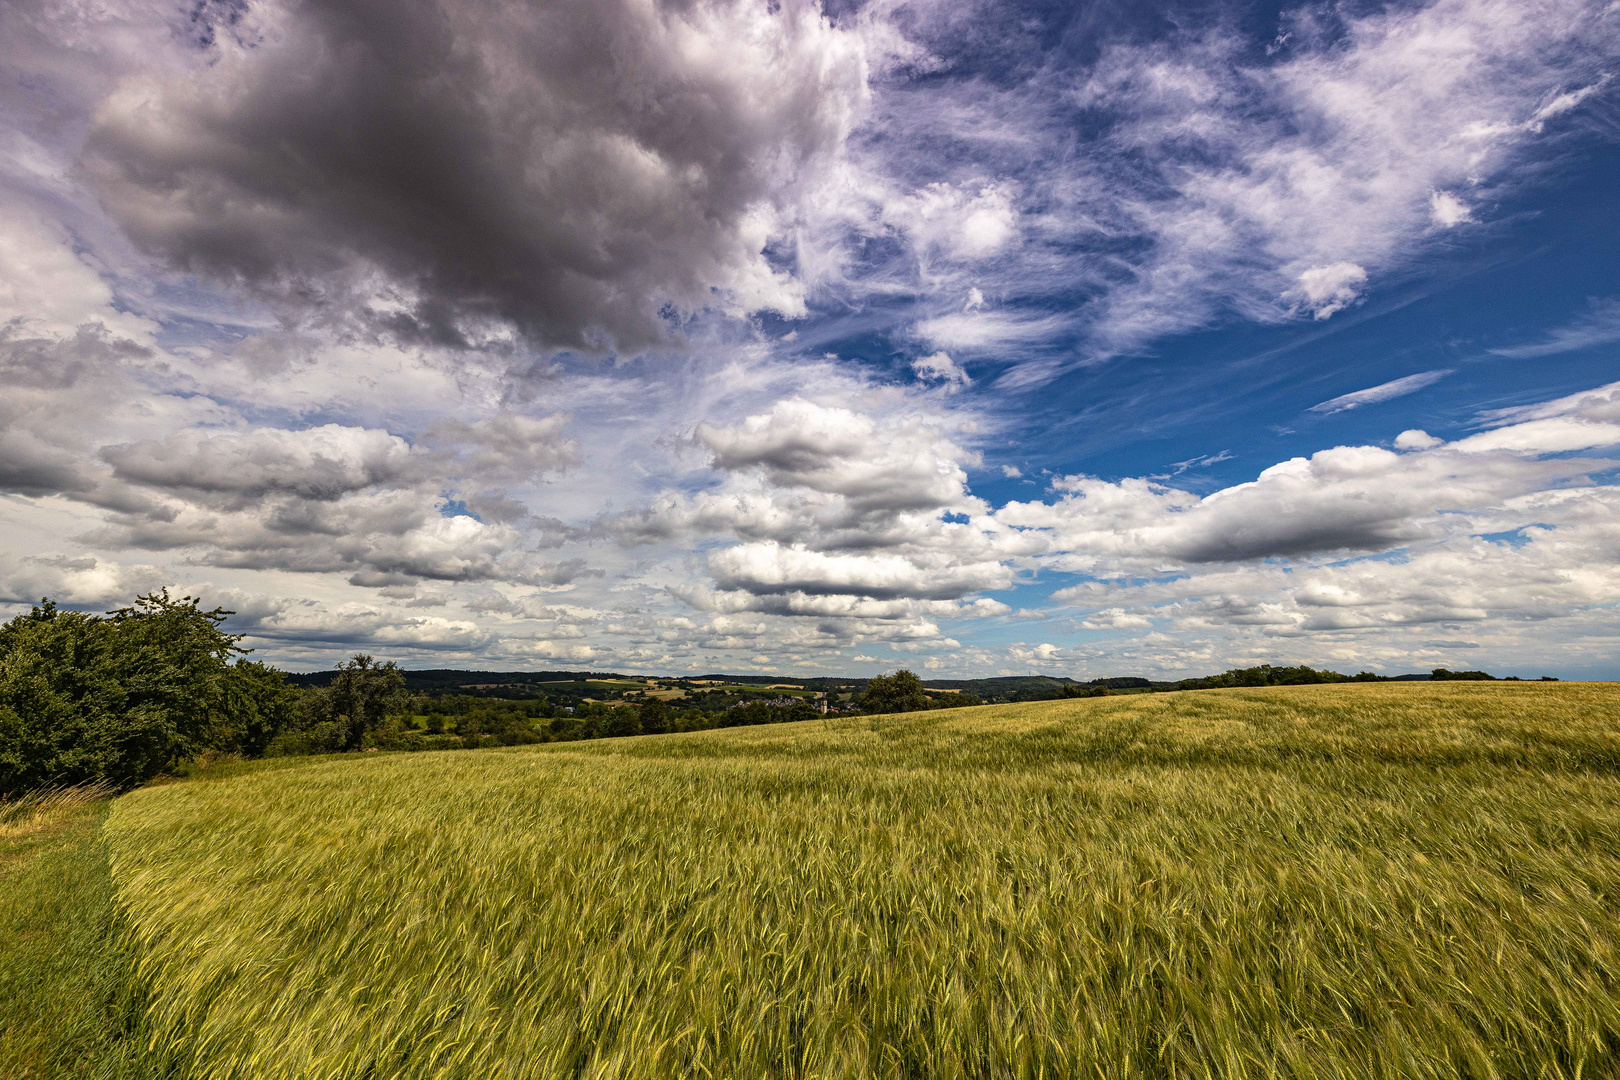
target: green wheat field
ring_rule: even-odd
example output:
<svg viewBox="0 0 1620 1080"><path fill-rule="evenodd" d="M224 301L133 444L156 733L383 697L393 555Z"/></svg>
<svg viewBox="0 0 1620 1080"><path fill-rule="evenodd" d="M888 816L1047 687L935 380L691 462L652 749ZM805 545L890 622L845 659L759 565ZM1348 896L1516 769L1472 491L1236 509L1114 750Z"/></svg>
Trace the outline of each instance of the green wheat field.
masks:
<svg viewBox="0 0 1620 1080"><path fill-rule="evenodd" d="M1351 684L1150 694L481 751L315 758L156 786L78 809L79 819L22 869L0 867L0 894L22 898L0 920L0 997L26 1002L0 1021L0 1075L221 1078L996 1077L1599 1078L1620 1076L1620 685ZM15 960L32 934L68 941L83 955L72 978ZM65 898L110 912L105 933L63 924ZM85 999L62 1002L39 990L74 979Z"/></svg>

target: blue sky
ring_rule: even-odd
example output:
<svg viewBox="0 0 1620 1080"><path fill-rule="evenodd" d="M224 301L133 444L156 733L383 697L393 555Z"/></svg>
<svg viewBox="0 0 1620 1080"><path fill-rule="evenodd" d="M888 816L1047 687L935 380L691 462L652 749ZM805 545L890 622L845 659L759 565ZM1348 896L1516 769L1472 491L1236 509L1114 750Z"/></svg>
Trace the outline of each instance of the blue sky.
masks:
<svg viewBox="0 0 1620 1080"><path fill-rule="evenodd" d="M1620 155L1620 8L1576 0L1321 5L632 2L496 6L455 0L340 1L75 5L33 0L0 13L6 75L0 149L0 516L0 599L14 612L44 594L92 611L164 585L234 609L233 624L266 659L308 669L361 649L418 666L872 674L905 665L933 675L1188 676L1261 661L1396 673L1449 665L1515 674L1614 678L1620 594L1620 218L1613 212Z"/></svg>

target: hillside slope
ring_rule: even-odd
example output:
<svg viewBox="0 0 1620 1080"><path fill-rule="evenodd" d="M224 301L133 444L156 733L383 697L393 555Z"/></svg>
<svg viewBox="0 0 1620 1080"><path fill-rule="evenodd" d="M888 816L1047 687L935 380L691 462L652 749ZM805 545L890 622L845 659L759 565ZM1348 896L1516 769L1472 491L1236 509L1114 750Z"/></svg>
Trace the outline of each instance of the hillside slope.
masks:
<svg viewBox="0 0 1620 1080"><path fill-rule="evenodd" d="M117 801L107 828L115 877L148 985L151 1035L191 1077L1111 1076L1588 1077L1620 1072L1620 688L1607 685L1377 684L1219 691L1066 701L494 751L323 759L273 772L141 790Z"/></svg>

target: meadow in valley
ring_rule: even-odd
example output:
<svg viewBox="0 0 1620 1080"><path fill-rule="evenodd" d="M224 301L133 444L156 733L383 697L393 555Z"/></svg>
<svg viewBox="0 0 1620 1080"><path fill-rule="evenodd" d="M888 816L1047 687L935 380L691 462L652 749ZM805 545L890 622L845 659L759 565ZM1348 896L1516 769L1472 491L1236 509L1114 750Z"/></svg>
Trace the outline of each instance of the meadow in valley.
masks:
<svg viewBox="0 0 1620 1080"><path fill-rule="evenodd" d="M1620 686L1600 684L1388 683L1216 690L1069 700L464 752L345 755L238 765L73 808L45 850L0 863L0 893L35 898L0 917L0 953L73 936L87 976L52 970L44 959L0 961L0 991L23 1003L0 1022L4 1076L157 1075L191 1078L803 1077L1590 1078L1620 1075Z"/></svg>

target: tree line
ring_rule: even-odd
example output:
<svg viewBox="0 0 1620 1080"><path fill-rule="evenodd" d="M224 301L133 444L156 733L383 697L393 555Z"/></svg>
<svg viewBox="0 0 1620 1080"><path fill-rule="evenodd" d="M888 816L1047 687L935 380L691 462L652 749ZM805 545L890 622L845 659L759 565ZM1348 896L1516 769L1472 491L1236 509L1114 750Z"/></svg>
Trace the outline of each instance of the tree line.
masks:
<svg viewBox="0 0 1620 1080"><path fill-rule="evenodd" d="M1350 682L1406 681L1398 677L1383 676L1366 671L1351 675L1303 666L1275 666L1267 664L1253 667L1229 670L1219 675L1180 681L1167 688L1176 690L1324 684ZM1437 667L1426 678L1430 681L1524 681L1515 676L1507 676L1500 679L1483 671L1453 671ZM1539 681L1559 681L1549 676L1543 676Z"/></svg>

